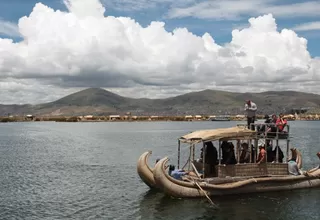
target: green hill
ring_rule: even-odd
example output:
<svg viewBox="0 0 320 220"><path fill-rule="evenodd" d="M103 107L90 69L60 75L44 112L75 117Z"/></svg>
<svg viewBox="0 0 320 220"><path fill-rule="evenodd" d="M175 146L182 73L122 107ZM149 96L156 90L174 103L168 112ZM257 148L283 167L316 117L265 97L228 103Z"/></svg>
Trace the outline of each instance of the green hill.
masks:
<svg viewBox="0 0 320 220"><path fill-rule="evenodd" d="M258 105L258 113L263 114L268 113L289 112L294 108L301 108L320 109L320 95L293 91L271 91L259 93L240 93L212 90L205 90L197 92L193 92L173 97L162 99L135 99L121 96L100 88L90 88L69 95L53 102L36 105L0 105L0 115L7 115L8 113L15 114L55 115L65 115L69 116L73 115L96 114L94 115L115 114L122 114L128 112L138 115L173 115L196 114L243 114L244 101L250 99Z"/></svg>

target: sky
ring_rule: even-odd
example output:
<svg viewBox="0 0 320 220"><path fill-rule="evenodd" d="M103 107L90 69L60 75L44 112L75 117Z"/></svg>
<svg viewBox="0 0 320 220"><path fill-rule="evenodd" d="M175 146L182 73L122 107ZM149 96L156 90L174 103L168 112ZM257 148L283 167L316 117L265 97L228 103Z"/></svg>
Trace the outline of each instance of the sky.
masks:
<svg viewBox="0 0 320 220"><path fill-rule="evenodd" d="M238 92L253 92L291 90L320 94L320 34L320 1L275 0L108 0L0 0L0 104L34 104L53 101L71 93L91 87L100 87L127 97L138 98L164 98L206 89L213 89Z"/></svg>

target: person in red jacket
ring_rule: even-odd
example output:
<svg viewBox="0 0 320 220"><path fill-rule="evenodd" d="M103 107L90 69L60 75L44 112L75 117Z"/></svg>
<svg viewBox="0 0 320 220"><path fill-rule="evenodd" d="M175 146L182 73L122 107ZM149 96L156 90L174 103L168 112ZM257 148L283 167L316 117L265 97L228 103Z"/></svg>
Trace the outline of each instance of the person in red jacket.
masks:
<svg viewBox="0 0 320 220"><path fill-rule="evenodd" d="M280 112L279 117L276 122L276 126L277 126L279 132L282 132L287 124L287 120L283 118L283 114L281 113Z"/></svg>

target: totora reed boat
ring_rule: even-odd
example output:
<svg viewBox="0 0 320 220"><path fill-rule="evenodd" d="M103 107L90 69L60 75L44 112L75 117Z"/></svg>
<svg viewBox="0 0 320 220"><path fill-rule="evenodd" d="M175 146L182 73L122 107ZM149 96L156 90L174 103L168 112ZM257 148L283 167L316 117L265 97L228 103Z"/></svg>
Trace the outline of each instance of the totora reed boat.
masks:
<svg viewBox="0 0 320 220"><path fill-rule="evenodd" d="M150 168L146 163L151 152L145 152L139 159L137 166L138 173L143 182L151 188L156 189L170 196L179 198L188 197L207 197L217 195L268 192L269 191L278 191L320 187L320 171L319 166L308 171L302 171L302 155L298 149L289 147L290 138L288 124L285 132L269 132L257 133L258 127L262 124L253 124L256 130L251 130L242 125L236 127L207 130L200 130L192 132L183 136L178 139L178 154L177 169L172 165L168 164L169 159L166 156L157 162L154 168ZM180 168L181 159L181 145L186 143L189 150L186 164ZM197 149L201 151L200 156L197 160L195 156ZM266 128L273 125L269 124L263 124ZM288 157L291 150L291 158ZM218 146L218 150L214 146Z"/></svg>

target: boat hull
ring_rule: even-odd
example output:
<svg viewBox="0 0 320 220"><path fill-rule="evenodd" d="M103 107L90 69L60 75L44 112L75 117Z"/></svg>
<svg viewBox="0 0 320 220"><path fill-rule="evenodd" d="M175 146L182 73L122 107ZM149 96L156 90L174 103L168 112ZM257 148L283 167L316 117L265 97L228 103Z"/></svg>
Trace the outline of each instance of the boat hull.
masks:
<svg viewBox="0 0 320 220"><path fill-rule="evenodd" d="M156 165L154 169L154 177L156 185L160 189L166 194L173 197L184 198L188 198L203 197L207 195L211 196L236 194L251 193L258 193L276 191L281 191L297 189L320 187L320 169L316 170L309 176L301 175L297 176L285 175L287 176L266 177L249 178L241 181L218 184L212 184L195 180L188 182L175 179L168 175L165 170L165 164L168 159L163 157Z"/></svg>
<svg viewBox="0 0 320 220"><path fill-rule="evenodd" d="M149 156L153 153L150 151L146 151L148 152L145 152L139 157L137 165L137 172L142 181L148 186L151 188L149 189L155 189L157 188L156 185L154 178L153 172L153 168L149 167L148 162L148 160Z"/></svg>

